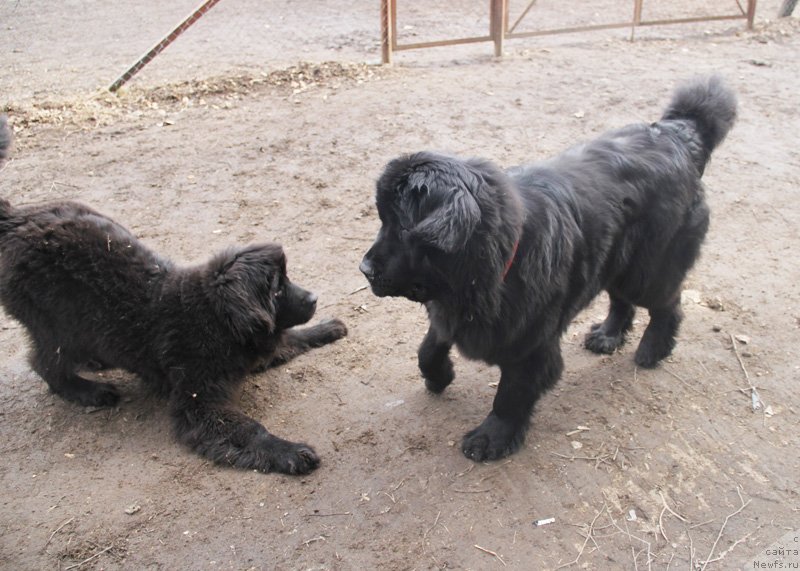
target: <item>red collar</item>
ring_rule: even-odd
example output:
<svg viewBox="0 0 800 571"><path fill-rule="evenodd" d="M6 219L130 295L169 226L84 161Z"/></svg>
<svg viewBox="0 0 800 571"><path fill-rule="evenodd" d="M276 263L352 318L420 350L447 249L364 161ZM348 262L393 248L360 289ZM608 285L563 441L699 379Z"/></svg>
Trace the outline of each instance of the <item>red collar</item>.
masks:
<svg viewBox="0 0 800 571"><path fill-rule="evenodd" d="M510 258L506 264L504 268L502 276L504 282L515 260L519 244L519 240L517 240L514 245L512 251Z"/></svg>

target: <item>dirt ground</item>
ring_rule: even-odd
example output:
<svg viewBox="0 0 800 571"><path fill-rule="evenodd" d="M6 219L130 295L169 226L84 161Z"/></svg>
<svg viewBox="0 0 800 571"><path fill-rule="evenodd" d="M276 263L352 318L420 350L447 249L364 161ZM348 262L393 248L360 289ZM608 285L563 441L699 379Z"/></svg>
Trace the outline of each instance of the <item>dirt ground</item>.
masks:
<svg viewBox="0 0 800 571"><path fill-rule="evenodd" d="M593 569L750 569L776 562L795 569L800 529L798 401L800 314L800 151L800 26L795 18L774 22L779 0L759 2L755 31L745 31L743 21L647 28L631 44L628 30L508 41L504 58L494 59L490 43L398 53L393 67L379 67L378 2L224 1L140 73L118 97L101 91L196 5L197 1L110 3L87 0L36 3L19 0L0 5L0 102L17 131L14 158L0 173L0 193L18 204L65 198L82 200L127 225L150 246L180 262L199 261L230 244L272 239L285 245L292 279L320 294L318 317L339 316L351 330L348 338L246 382L240 405L278 435L313 444L324 463L306 478L246 472L211 465L173 441L165 408L123 372L112 372L124 395L116 410L82 409L53 396L27 365L25 336L18 324L0 313L0 568L7 569ZM605 313L602 299L580 315L563 339L566 369L562 382L538 405L526 447L505 461L476 465L461 455L459 439L490 410L498 370L456 358L457 381L442 396L427 395L416 367L416 348L427 326L423 308L404 300L374 298L357 268L379 225L373 203L374 182L386 161L402 152L431 149L488 157L505 166L537 160L609 128L658 118L674 84L692 74L722 72L740 97L740 120L705 172L713 220L702 258L686 283L684 324L674 356L654 371L635 370L631 357L646 315L637 320L632 343L613 356L597 357L581 349L582 332ZM400 2L401 42L485 32L486 2ZM567 25L615 20L598 0L558 12L543 1L540 22ZM670 15L691 15L699 1L669 3ZM751 386L762 400L754 411Z"/></svg>

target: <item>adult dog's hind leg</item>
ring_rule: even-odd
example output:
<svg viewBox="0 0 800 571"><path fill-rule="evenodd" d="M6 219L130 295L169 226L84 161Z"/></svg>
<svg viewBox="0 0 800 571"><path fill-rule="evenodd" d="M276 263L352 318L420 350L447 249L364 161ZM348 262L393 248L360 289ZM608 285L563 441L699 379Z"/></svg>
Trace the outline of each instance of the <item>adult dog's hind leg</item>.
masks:
<svg viewBox="0 0 800 571"><path fill-rule="evenodd" d="M113 406L117 404L120 396L116 387L112 384L93 381L83 378L75 373L79 363L73 356L69 350L59 346L52 347L36 343L30 355L30 362L32 367L47 383L52 391L66 400L85 406Z"/></svg>
<svg viewBox="0 0 800 571"><path fill-rule="evenodd" d="M188 386L174 389L170 402L174 426L179 440L203 456L217 463L264 472L279 472L289 474L307 474L319 465L320 460L312 448L306 444L287 441L272 434L259 422L232 408L228 402L227 391L214 385L200 386L192 393L193 387Z"/></svg>
<svg viewBox="0 0 800 571"><path fill-rule="evenodd" d="M510 365L501 365L501 376L492 411L480 425L466 434L462 443L462 452L469 458L476 461L493 460L499 459L514 453L523 444L534 405L543 393L554 385L559 378L563 369L563 362L558 341L547 347L540 348L523 361Z"/></svg>
<svg viewBox="0 0 800 571"><path fill-rule="evenodd" d="M601 354L611 354L624 343L626 333L630 330L635 312L634 306L618 297L611 295L609 313L605 320L601 323L592 324L590 331L586 334L584 344L586 348L593 352Z"/></svg>
<svg viewBox="0 0 800 571"><path fill-rule="evenodd" d="M346 336L347 329L344 323L337 319L329 319L310 327L289 329L283 333L281 340L269 363L265 363L263 367L274 367L283 364L308 351L334 342Z"/></svg>
<svg viewBox="0 0 800 571"><path fill-rule="evenodd" d="M634 357L637 365L646 368L653 368L664 358L670 355L676 343L675 338L683 317L679 300L664 308L649 309L650 321L643 335Z"/></svg>
<svg viewBox="0 0 800 571"><path fill-rule="evenodd" d="M430 327L418 350L418 366L425 380L426 388L434 393L441 393L453 380L455 375L452 362L448 354L453 344L439 339L435 331Z"/></svg>

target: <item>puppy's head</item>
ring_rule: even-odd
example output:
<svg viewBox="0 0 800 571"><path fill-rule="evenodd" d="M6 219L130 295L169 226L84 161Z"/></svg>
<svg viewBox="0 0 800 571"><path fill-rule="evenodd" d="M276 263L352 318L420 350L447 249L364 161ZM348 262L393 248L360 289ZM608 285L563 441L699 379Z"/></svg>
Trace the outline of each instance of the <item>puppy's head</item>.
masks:
<svg viewBox="0 0 800 571"><path fill-rule="evenodd" d="M373 292L379 296L401 296L419 302L427 302L446 292L448 266L458 259L481 221L481 211L477 198L484 184L481 174L470 163L446 156L426 152L401 157L390 162L377 182L376 203L382 225L375 242L363 258L360 269L370 282Z"/></svg>
<svg viewBox="0 0 800 571"><path fill-rule="evenodd" d="M244 343L259 335L270 334L304 323L312 318L316 309L316 295L292 283L287 276L285 254L278 244L259 244L225 251L213 259L210 265L211 280L210 285L215 311L227 324L237 340Z"/></svg>
<svg viewBox="0 0 800 571"><path fill-rule="evenodd" d="M9 150L11 146L12 137L11 134L11 130L7 123L7 117L4 115L0 115L0 167L4 163L7 158Z"/></svg>

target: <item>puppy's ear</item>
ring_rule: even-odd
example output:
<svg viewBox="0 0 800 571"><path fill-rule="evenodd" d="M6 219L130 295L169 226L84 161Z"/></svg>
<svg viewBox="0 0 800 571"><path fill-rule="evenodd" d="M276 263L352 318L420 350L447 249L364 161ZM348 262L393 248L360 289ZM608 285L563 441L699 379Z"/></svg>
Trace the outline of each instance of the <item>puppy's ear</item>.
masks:
<svg viewBox="0 0 800 571"><path fill-rule="evenodd" d="M277 246L268 245L229 250L219 255L211 262L210 295L215 312L224 321L238 342L245 343L252 339L254 335L274 332L276 311L275 296L280 280L284 259L282 251Z"/></svg>
<svg viewBox="0 0 800 571"><path fill-rule="evenodd" d="M431 212L418 224L413 228L413 234L423 241L448 253L454 252L470 238L481 219L481 212L478 204L470 191L465 188L462 183L455 186L451 185L446 190L432 191L436 194L441 194L442 201L440 205Z"/></svg>

